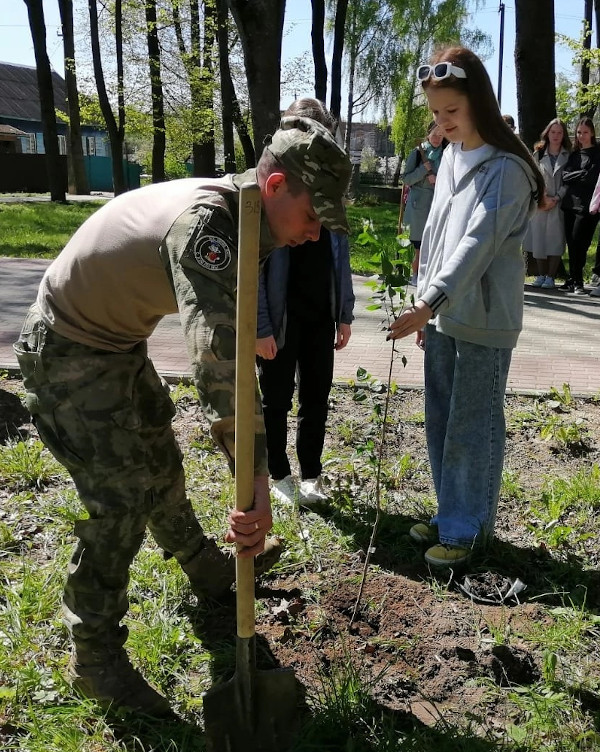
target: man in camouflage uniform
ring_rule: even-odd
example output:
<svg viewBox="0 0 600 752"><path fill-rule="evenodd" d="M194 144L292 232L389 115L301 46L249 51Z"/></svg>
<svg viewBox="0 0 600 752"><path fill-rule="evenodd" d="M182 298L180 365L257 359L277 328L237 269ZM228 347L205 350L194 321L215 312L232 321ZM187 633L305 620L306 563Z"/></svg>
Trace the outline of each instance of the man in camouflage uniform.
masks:
<svg viewBox="0 0 600 752"><path fill-rule="evenodd" d="M69 672L75 688L104 705L122 705L156 715L169 713L169 704L130 664L124 649L128 629L120 623L128 608L127 586L130 566L148 527L158 545L178 559L198 597L223 595L235 579L234 557L221 551L203 532L186 497L181 454L170 425L175 409L148 356L146 341L162 316L179 311L201 404L211 424L211 434L233 468L234 442L235 327L239 187L245 182L258 182L262 203L260 254L262 260L276 246L300 244L318 237L322 223L329 229L348 232L342 198L351 172L348 159L324 127L307 118L286 118L264 151L256 170L219 179L187 179L152 185L118 196L85 221L46 272L15 347L27 391L27 403L43 442L71 474L88 517L75 522L75 533L79 540L70 563L63 598L64 618L75 644ZM247 512L231 511L226 540L244 547L239 556L257 556L256 572L266 571L281 554L277 540L264 541L272 525L264 427L257 393L255 448L255 491L253 508Z"/></svg>

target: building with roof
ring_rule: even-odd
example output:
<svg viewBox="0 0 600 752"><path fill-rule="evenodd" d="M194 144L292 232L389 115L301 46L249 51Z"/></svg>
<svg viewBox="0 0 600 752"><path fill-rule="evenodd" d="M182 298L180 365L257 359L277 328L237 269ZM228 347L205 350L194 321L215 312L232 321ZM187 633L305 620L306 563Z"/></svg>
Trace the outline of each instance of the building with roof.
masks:
<svg viewBox="0 0 600 752"><path fill-rule="evenodd" d="M15 191L48 191L45 164L45 148L36 67L0 62L0 192ZM112 191L112 159L106 130L97 126L83 125L81 129L84 158L90 191ZM65 80L53 70L52 76L55 110L66 116L56 118L60 154L64 156L64 181L66 187L67 122L67 101ZM126 176L131 187L139 187L141 168L137 165L127 163Z"/></svg>
<svg viewBox="0 0 600 752"><path fill-rule="evenodd" d="M17 136L21 144L20 154L44 154L43 129L36 71L36 67L0 62L0 126L9 126L21 132ZM109 152L106 132L102 129L90 126L82 126L84 155L108 156ZM67 114L66 87L64 79L53 70L52 75L55 109L60 112ZM67 127L65 122L57 116L57 125L60 154L67 154Z"/></svg>

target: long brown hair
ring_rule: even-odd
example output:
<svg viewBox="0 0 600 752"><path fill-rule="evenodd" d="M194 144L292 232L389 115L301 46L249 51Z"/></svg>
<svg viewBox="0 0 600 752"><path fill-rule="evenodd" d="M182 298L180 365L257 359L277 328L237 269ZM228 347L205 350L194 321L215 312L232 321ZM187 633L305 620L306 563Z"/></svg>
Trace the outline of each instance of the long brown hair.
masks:
<svg viewBox="0 0 600 752"><path fill-rule="evenodd" d="M584 126L588 128L591 132L591 137L592 145L597 144L595 132L595 127L592 119L588 117L582 117L577 123L575 130L574 150L578 150L582 148L582 147L577 137L577 131L580 126Z"/></svg>
<svg viewBox="0 0 600 752"><path fill-rule="evenodd" d="M567 128L563 121L557 118L553 118L547 125L540 135L540 140L534 144L534 152L539 153L540 158L543 157L548 148L549 140L549 131L554 125L558 125L562 128L563 134L561 145L564 149L570 152L572 149L572 145L568 133Z"/></svg>
<svg viewBox="0 0 600 752"><path fill-rule="evenodd" d="M520 139L503 119L498 104L490 79L482 62L471 50L461 46L452 46L437 50L430 62L432 66L440 62L449 62L463 69L467 78L458 78L453 75L441 80L430 78L422 82L423 89L434 88L446 88L455 89L467 97L472 119L479 136L486 143L517 156L529 165L534 176L537 187L536 199L539 206L543 201L545 185L543 178L529 151Z"/></svg>

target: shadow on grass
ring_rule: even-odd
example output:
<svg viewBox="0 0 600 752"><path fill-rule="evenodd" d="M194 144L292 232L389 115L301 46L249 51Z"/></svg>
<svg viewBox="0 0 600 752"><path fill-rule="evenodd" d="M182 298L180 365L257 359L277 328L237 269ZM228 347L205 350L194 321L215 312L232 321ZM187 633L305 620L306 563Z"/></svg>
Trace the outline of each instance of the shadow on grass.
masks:
<svg viewBox="0 0 600 752"><path fill-rule="evenodd" d="M118 716L109 712L106 717L106 721L121 748L130 752L182 752L205 752L206 748L205 738L201 728L180 718L166 719L152 718L148 716L142 717L138 714L130 714Z"/></svg>
<svg viewBox="0 0 600 752"><path fill-rule="evenodd" d="M17 395L0 388L0 444L4 444L8 439L15 438L22 438L23 434L22 427L29 423L31 419L29 413Z"/></svg>
<svg viewBox="0 0 600 752"><path fill-rule="evenodd" d="M484 548L475 552L467 567L470 573L492 571L511 579L519 578L528 586L521 600L533 600L548 606L555 606L569 603L592 610L600 608L600 571L588 568L582 558L573 553L563 560L555 559L547 548L539 547L521 547L495 538ZM381 512L375 552L372 556L372 563L416 581L437 577L435 570L431 571L422 556L426 547L415 542L409 535L410 528L417 520L410 516ZM330 520L346 535L351 535L357 548L367 551L375 517L375 509L365 507L353 508L342 500L339 504L324 505L313 510ZM441 578L448 581L448 576L445 572Z"/></svg>

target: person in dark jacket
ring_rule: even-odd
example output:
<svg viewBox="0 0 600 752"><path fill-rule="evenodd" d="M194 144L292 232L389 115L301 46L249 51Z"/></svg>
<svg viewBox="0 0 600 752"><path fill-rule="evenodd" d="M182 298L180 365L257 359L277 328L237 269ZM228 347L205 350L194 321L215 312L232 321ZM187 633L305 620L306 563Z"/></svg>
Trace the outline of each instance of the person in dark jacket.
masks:
<svg viewBox="0 0 600 752"><path fill-rule="evenodd" d="M322 482L321 456L324 443L329 394L333 379L334 351L346 346L350 337L354 303L348 241L343 235L324 230L317 239L295 247L290 245L275 250L264 266L260 277L256 352L266 434L269 472L273 481L271 492L277 500L290 504L296 502L306 505L328 498ZM285 114L312 118L323 124L334 134L338 124L319 100L304 98L293 103ZM300 483L293 477L287 451L287 416L290 409L297 379L299 406L296 439L296 448L300 472Z"/></svg>
<svg viewBox="0 0 600 752"><path fill-rule="evenodd" d="M565 230L569 260L569 277L559 289L579 295L587 294L583 284L583 270L585 266L587 254L599 219L598 215L590 214L589 207L596 183L600 174L600 147L596 141L594 125L590 118L584 117L577 123L574 149L563 169L563 182L567 188L561 206L565 220Z"/></svg>

